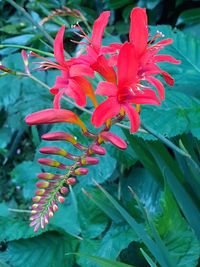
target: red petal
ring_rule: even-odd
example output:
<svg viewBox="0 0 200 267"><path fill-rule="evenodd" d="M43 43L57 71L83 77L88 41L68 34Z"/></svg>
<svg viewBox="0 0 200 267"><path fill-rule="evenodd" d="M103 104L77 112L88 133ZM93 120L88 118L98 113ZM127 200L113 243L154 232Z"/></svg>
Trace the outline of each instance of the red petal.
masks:
<svg viewBox="0 0 200 267"><path fill-rule="evenodd" d="M148 104L159 105L160 103L160 102L154 91L150 89L146 89L144 90L140 90L134 91L135 94L130 101L131 103L138 104Z"/></svg>
<svg viewBox="0 0 200 267"><path fill-rule="evenodd" d="M26 117L25 120L27 124L32 125L45 124L49 124L61 122L65 122L78 124L82 127L85 128L84 124L82 122L76 114L69 110L59 109L45 109L31 114Z"/></svg>
<svg viewBox="0 0 200 267"><path fill-rule="evenodd" d="M109 132L101 132L100 135L105 141L108 141L117 147L121 149L126 149L127 147L127 145L125 141L121 138L113 133Z"/></svg>
<svg viewBox="0 0 200 267"><path fill-rule="evenodd" d="M97 87L97 90L94 92L99 95L100 95L112 97L110 96L116 96L118 88L117 88L115 84L108 82L102 81L101 83L100 81Z"/></svg>
<svg viewBox="0 0 200 267"><path fill-rule="evenodd" d="M62 65L65 61L64 54L63 39L65 28L65 26L63 25L58 32L55 38L54 43L54 55L58 63Z"/></svg>
<svg viewBox="0 0 200 267"><path fill-rule="evenodd" d="M167 45L171 45L169 44L173 43L173 39L169 38L162 40L158 42L151 46L151 48L156 47L162 47Z"/></svg>
<svg viewBox="0 0 200 267"><path fill-rule="evenodd" d="M181 62L181 61L176 59L173 57L169 55L157 55L153 57L153 60L156 64L156 62L169 62L175 64L180 64Z"/></svg>
<svg viewBox="0 0 200 267"><path fill-rule="evenodd" d="M81 64L75 64L71 66L69 72L70 72L70 76L72 77L77 76L87 76L93 78L94 76L94 72L89 66Z"/></svg>
<svg viewBox="0 0 200 267"><path fill-rule="evenodd" d="M130 133L131 131L132 133L135 132L139 129L140 123L140 119L139 115L135 109L130 105L126 104L127 105L123 105L123 107L126 113L129 118L131 125Z"/></svg>
<svg viewBox="0 0 200 267"><path fill-rule="evenodd" d="M97 106L97 102L94 92L93 88L91 84L86 78L80 76L78 77L79 76L73 78L73 80L77 82L83 90L86 95L90 98L92 102L95 107Z"/></svg>
<svg viewBox="0 0 200 267"><path fill-rule="evenodd" d="M136 49L136 51L139 56L143 53L147 46L148 38L148 30L147 19L146 10L143 8L134 8L132 11L130 16L131 20L131 24L130 28L129 35L130 42L134 44Z"/></svg>
<svg viewBox="0 0 200 267"><path fill-rule="evenodd" d="M104 54L114 53L122 47L122 44L118 43L113 43L108 46L105 46L101 47L101 53Z"/></svg>
<svg viewBox="0 0 200 267"><path fill-rule="evenodd" d="M68 86L64 91L66 95L74 99L76 103L80 106L85 106L86 104L86 96L83 90L80 85L79 85L75 79L70 79L69 82Z"/></svg>
<svg viewBox="0 0 200 267"><path fill-rule="evenodd" d="M64 95L64 90L61 90L55 95L53 103L53 107L56 109L60 109L60 103L63 93Z"/></svg>
<svg viewBox="0 0 200 267"><path fill-rule="evenodd" d="M109 66L109 63L107 59L102 55L98 57L96 62L92 65L92 68L100 74L109 82L116 83L116 75L115 71L113 67Z"/></svg>
<svg viewBox="0 0 200 267"><path fill-rule="evenodd" d="M164 100L165 96L165 92L163 84L157 79L155 77L151 76L147 76L146 78L145 76L145 80L146 80L157 88L158 93L161 100Z"/></svg>
<svg viewBox="0 0 200 267"><path fill-rule="evenodd" d="M118 54L111 56L108 58L108 62L109 66L116 66L117 64L118 58Z"/></svg>
<svg viewBox="0 0 200 267"><path fill-rule="evenodd" d="M115 116L119 114L120 108L120 106L115 97L111 97L100 104L94 111L92 117L92 124L96 126L97 127L99 127L109 119L110 119Z"/></svg>
<svg viewBox="0 0 200 267"><path fill-rule="evenodd" d="M91 41L92 45L96 51L99 51L101 46L102 38L106 25L107 25L110 14L110 11L104 11L106 12L102 12L100 16L95 20L92 32Z"/></svg>
<svg viewBox="0 0 200 267"><path fill-rule="evenodd" d="M133 45L129 43L125 43L122 47L119 54L118 59L117 65L118 69L118 85L119 87L128 86L132 84L136 81L136 77L138 70L138 60L136 56L135 50Z"/></svg>
<svg viewBox="0 0 200 267"><path fill-rule="evenodd" d="M174 84L174 80L171 75L167 72L163 71L161 71L161 73L165 81L168 85L173 86Z"/></svg>

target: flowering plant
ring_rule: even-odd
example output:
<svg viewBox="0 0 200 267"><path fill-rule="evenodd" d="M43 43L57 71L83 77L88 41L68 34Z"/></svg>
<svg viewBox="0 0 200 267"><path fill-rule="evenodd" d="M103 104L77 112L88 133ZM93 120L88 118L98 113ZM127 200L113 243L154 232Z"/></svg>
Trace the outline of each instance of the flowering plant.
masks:
<svg viewBox="0 0 200 267"><path fill-rule="evenodd" d="M133 133L137 132L140 126L140 115L141 105L160 105L165 98L165 91L163 82L158 79L158 75L163 78L168 85L173 86L174 81L170 74L157 65L163 61L179 65L180 61L169 55L159 53L167 45L171 44L173 39L163 39L163 34L159 32L153 37L149 36L147 21L146 10L142 8L134 8L131 13L130 22L129 40L124 43L112 43L107 46L102 46L102 40L105 28L108 23L110 14L109 10L104 12L95 20L90 38L79 25L75 26L79 32L78 35L86 40L85 49L85 53L69 59L65 59L65 54L63 40L65 28L66 27L62 26L56 36L54 43L54 55L56 62L48 60L34 53L31 54L45 60L39 63L39 69L45 70L51 68L59 69L60 73L50 91L54 96L53 108L42 110L28 115L25 120L27 124L31 125L61 123L61 122L74 124L79 127L83 135L90 140L90 144L86 146L80 143L71 133L61 132L54 132L43 134L42 139L48 141L53 141L62 140L71 143L76 149L81 151L81 155L75 155L55 146L48 146L40 148L40 152L44 154L58 155L62 157L71 160L72 164L67 165L59 161L48 158L40 158L38 163L63 170L63 174L58 174L43 172L37 175L40 181L36 184L38 188L33 199L31 221L30 225L33 226L35 231L46 226L49 220L58 209L58 202L63 203L65 198L64 197L69 191L69 187L77 183L77 176L84 175L88 173L87 165L93 165L98 164L99 160L95 155L102 155L106 154L106 149L100 145L108 141L113 145L122 150L127 148L127 143L115 134L110 132L111 127L115 124L123 121L127 116L130 121L130 132ZM91 124L99 128L97 133L92 133L79 116L70 110L61 109L61 100L64 95L73 99L76 105L80 107L85 107L87 102L91 101L93 108L91 115ZM96 72L104 79L98 82L97 88L93 88L91 79L95 79ZM104 101L99 101L97 94L104 97Z"/></svg>

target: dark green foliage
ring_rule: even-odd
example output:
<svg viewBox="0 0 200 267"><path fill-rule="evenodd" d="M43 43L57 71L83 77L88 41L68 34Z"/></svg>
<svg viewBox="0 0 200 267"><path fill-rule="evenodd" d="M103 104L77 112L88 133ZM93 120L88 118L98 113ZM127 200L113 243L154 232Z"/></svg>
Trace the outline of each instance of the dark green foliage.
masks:
<svg viewBox="0 0 200 267"><path fill-rule="evenodd" d="M170 73L175 80L174 88L166 87L166 99L161 106L142 106L141 115L142 125L157 132L156 136L149 131L141 130L132 136L127 129L115 126L111 130L127 141L129 147L124 152L108 144L104 145L108 154L101 156L99 165L89 167L89 174L79 178L78 182L45 229L36 233L29 226L29 217L31 202L35 190L36 174L42 171L37 159L41 156L37 150L48 143L40 140L40 136L49 131L65 131L75 135L80 142L87 145L87 140L75 126L63 124L55 125L51 128L46 126L28 128L24 122L24 117L35 111L52 107L52 97L48 90L54 83L57 71L40 72L32 70L31 73L47 87L27 77L11 75L0 72L0 225L0 267L87 267L147 267L197 267L200 253L200 204L200 63L199 12L200 6L199 1L176 0L172 1L149 0L129 1L115 0L93 1L80 0L72 1L25 1L17 0L16 3L25 8L35 22L40 23L43 19L64 6L81 11L86 19L69 14L54 16L44 23L43 27L50 37L46 38L37 28L7 1L0 2L0 12L2 16L0 23L1 40L0 51L2 64L15 71L24 72L24 67L20 52L23 45L46 52L52 53L51 37L54 38L57 31L62 24L66 25L65 50L72 55L81 49L81 45L70 44L69 39L78 40L71 25L78 21L88 33L95 18L104 10L111 9L111 17L103 43L126 41L129 28L129 15L132 8L138 6L146 8L151 26L151 36L159 29L167 38L173 38L173 44L166 47L163 53L169 54L182 61L181 65L172 65L163 63L161 67ZM182 150L182 154L168 146L159 139L159 133ZM79 153L71 144L57 141L57 145L74 154ZM86 124L90 126L89 115L76 110ZM72 105L63 101L63 106L74 109ZM30 62L39 61L34 58L29 58ZM15 45L9 48L5 45ZM36 65L30 64L32 69ZM94 89L97 83L93 82Z"/></svg>

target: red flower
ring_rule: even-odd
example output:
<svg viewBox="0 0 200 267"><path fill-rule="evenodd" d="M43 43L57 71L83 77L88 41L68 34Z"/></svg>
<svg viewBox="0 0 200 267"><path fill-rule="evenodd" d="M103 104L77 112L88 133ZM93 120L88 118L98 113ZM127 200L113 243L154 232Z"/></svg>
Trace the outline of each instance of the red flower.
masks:
<svg viewBox="0 0 200 267"><path fill-rule="evenodd" d="M157 74L161 74L164 78L167 83L172 86L174 83L174 81L170 74L160 69L157 65L157 63L165 61L171 63L176 64L180 64L180 61L169 55L158 54L158 52L164 48L164 46L171 44L174 41L170 38L162 40L152 45L157 38L163 37L163 34L159 32L149 41L148 40L149 36L146 11L144 8L137 8L139 7L133 9L130 16L131 22L129 34L129 40L135 47L136 53L139 60L138 76L142 79L147 81L157 88L161 100L165 99L164 98L164 88L161 82L156 78L151 76ZM115 53L109 60L111 65L116 65L118 56L116 53L117 49L118 51L123 44L112 43L107 47L103 47L101 53Z"/></svg>
<svg viewBox="0 0 200 267"><path fill-rule="evenodd" d="M91 38L88 37L79 25L78 27L80 31L84 34L79 36L86 38L88 42L86 49L86 54L79 56L78 61L88 65L94 70L101 74L107 81L111 82L116 83L116 75L114 70L113 67L109 66L107 59L104 56L101 52L102 40L103 34L108 21L110 15L110 11L105 11L100 14L100 15L95 21L93 26Z"/></svg>
<svg viewBox="0 0 200 267"><path fill-rule="evenodd" d="M81 62L74 58L69 60L65 60L64 52L63 39L65 28L63 25L58 32L55 39L54 44L54 55L56 60L58 64L49 60L41 63L41 68L44 69L55 68L61 70L61 76L57 76L55 84L50 90L51 93L55 95L54 102L54 108L60 108L60 101L63 94L65 94L70 97L74 99L76 103L80 106L86 106L86 95L90 98L94 105L97 106L97 103L92 86L88 80L84 76L94 77L93 70L86 64L81 63ZM34 53L31 54L43 58Z"/></svg>
<svg viewBox="0 0 200 267"><path fill-rule="evenodd" d="M138 71L139 61L137 56L133 45L129 43L125 43L120 50L118 58L117 66L118 70L118 85L108 82L100 82L97 88L96 93L108 97L108 99L103 102L96 108L92 116L92 123L97 127L99 127L108 120L116 116L120 113L126 113L130 119L131 127L131 132L134 132L138 130L140 123L140 119L138 114L132 104L152 104L159 105L160 103L154 91L144 86L140 85L137 75Z"/></svg>

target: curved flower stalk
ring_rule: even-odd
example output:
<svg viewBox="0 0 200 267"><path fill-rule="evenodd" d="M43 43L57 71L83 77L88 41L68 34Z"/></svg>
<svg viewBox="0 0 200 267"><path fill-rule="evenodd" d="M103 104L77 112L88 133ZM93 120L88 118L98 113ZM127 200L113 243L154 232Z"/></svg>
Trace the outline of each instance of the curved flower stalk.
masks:
<svg viewBox="0 0 200 267"><path fill-rule="evenodd" d="M102 37L110 15L109 11L104 11L94 23L91 38L88 37L79 25L77 27L81 32L80 37L84 37L88 42L86 45L86 53L74 58L66 60L64 54L64 50L63 39L65 27L62 26L55 38L54 45L54 55L57 63L44 59L44 62L40 62L40 68L46 69L51 68L56 68L61 71L61 75L57 77L54 87L50 91L55 95L53 108L40 111L27 116L25 120L27 124L31 125L61 123L72 123L78 126L81 130L81 134L90 141L88 146L81 144L74 136L69 133L63 132L53 132L42 135L42 139L47 141L58 141L69 142L78 150L80 155L75 155L63 149L56 146L47 146L39 149L40 152L47 155L56 155L62 157L62 161L52 159L46 157L38 159L38 163L62 170L64 174L49 173L45 172L38 175L40 181L36 184L38 188L36 194L33 198L32 214L30 219L35 231L46 226L49 220L58 209L58 203L64 202L65 196L69 191L69 187L76 184L79 176L88 174L88 170L87 166L98 164L99 160L95 155L105 155L106 151L101 145L105 142L109 142L113 145L120 149L126 149L127 145L125 141L110 131L112 125L121 121L127 116L130 121L130 132L133 133L139 129L140 123L140 105L146 104L155 105L159 105L165 98L164 86L154 75L161 74L169 85L173 85L173 78L166 72L158 67L157 63L164 61L176 64L181 62L168 55L163 55L157 54L164 46L171 43L172 39L166 39L153 44L156 39L160 37L160 33L149 41L146 12L145 9L136 8L131 11L131 24L129 36L130 41L123 44L111 44L106 47L102 47ZM60 104L61 98L64 94L74 99L78 107L85 106L87 97L91 99L94 109L91 115L91 123L97 128L101 127L97 133L90 132L84 123L75 113L70 110L61 109ZM105 80L98 83L97 87L95 92L87 77L94 77L95 72L98 72ZM105 97L102 102L98 104L96 98L96 94ZM70 160L70 165L64 162L65 159ZM109 58L110 53L116 53ZM148 82L148 87L144 81Z"/></svg>
<svg viewBox="0 0 200 267"><path fill-rule="evenodd" d="M122 117L119 116L115 121L112 121L96 134L91 133L77 115L71 111L59 109L47 109L28 115L25 120L27 124L31 125L59 123L57 122L72 123L78 125L81 129L83 135L92 139L91 144L87 146L78 143L75 137L68 133L62 132L53 132L42 135L42 139L48 141L60 141L60 140L71 143L77 149L83 153L80 156L74 155L65 150L55 146L48 146L40 148L39 151L44 154L51 155L58 155L65 159L66 158L73 162L70 166L50 158L38 158L38 163L55 168L61 169L65 173L61 174L47 173L48 172L41 173L37 176L41 181L37 182L36 186L38 187L33 198L33 202L30 220L31 221L30 226L34 226L34 232L41 228L43 229L53 215L58 209L58 203L63 203L65 199L65 195L69 192L69 187L77 183L77 176L86 175L88 172L87 166L98 164L99 159L93 156L96 155L104 155L106 152L105 148L101 147L101 144L105 142L109 142L120 149L126 149L127 145L126 142L114 134L109 132L111 125L116 122L121 121Z"/></svg>

